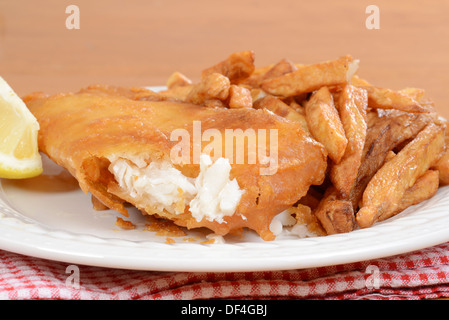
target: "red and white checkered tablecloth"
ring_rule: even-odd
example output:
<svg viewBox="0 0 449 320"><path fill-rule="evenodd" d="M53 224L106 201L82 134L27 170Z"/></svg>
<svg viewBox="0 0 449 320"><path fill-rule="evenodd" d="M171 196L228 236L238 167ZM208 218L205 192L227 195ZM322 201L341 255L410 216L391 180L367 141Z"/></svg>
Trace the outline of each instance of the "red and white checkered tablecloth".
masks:
<svg viewBox="0 0 449 320"><path fill-rule="evenodd" d="M119 300L142 299L190 300L197 299L389 299L430 299L449 297L449 242L439 245L410 253L387 258L333 266L297 270L254 272L159 272L112 269L80 265L76 266L65 263L35 258L0 250L0 299L6 300L43 299Z"/></svg>

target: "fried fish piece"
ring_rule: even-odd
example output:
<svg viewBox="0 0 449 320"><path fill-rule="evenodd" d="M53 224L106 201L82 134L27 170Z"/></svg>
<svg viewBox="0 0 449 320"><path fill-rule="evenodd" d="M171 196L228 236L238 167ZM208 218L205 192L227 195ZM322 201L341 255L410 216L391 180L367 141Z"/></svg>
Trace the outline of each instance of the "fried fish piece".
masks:
<svg viewBox="0 0 449 320"><path fill-rule="evenodd" d="M265 240L273 240L274 236L269 228L272 218L295 203L305 195L312 184L322 184L327 166L327 154L323 146L308 136L298 123L286 120L265 110L213 108L198 105L168 101L149 101L132 99L131 89L124 88L120 90L96 86L94 90L85 89L78 93L52 95L32 94L23 99L40 124L39 139L39 149L58 164L67 169L78 181L82 190L91 194L109 208L128 215L124 203L129 202L145 214L161 216L188 228L206 227L221 235L247 228L254 230ZM238 148L245 143L245 135L248 129L276 130L278 143L273 148L269 136L265 159L273 160L276 151L276 170L271 174L260 175L261 169L267 168L267 162L239 163L235 160ZM198 134L195 128L196 123L202 124L199 133L211 132L221 134L224 149L227 130L233 130L235 143L232 157L223 152L221 157L201 155L210 144L210 140L201 138L199 145L200 156L196 159L194 134ZM173 152L185 137L173 135L179 129L188 135L190 149L187 161L173 161ZM245 158L250 156L245 150Z"/></svg>

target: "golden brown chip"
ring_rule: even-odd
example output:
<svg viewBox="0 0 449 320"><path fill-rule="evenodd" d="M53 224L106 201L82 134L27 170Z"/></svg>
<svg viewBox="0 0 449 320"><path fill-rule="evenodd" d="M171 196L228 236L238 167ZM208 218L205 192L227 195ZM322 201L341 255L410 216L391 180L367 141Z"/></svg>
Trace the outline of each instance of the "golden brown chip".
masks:
<svg viewBox="0 0 449 320"><path fill-rule="evenodd" d="M367 94L366 90L350 85L346 85L339 97L337 105L340 117L348 142L343 156L340 162L332 165L330 172L330 179L343 198L347 198L356 181L358 170L361 164L364 146L366 137L367 125L365 121L367 104Z"/></svg>
<svg viewBox="0 0 449 320"><path fill-rule="evenodd" d="M235 84L250 76L255 69L254 60L254 51L243 51L241 52L235 52L228 56L228 58L209 68L205 69L202 73L202 78L206 78L214 73L218 73L223 75L229 79L231 83Z"/></svg>
<svg viewBox="0 0 449 320"><path fill-rule="evenodd" d="M175 73L171 74L167 81L167 83L166 85L168 89L171 89L175 87L182 86L187 86L192 84L192 81L180 72L173 72Z"/></svg>
<svg viewBox="0 0 449 320"><path fill-rule="evenodd" d="M251 108L252 106L252 100L251 91L248 89L244 87L235 85L231 85L229 91L229 100L228 104L230 108Z"/></svg>
<svg viewBox="0 0 449 320"><path fill-rule="evenodd" d="M240 85L244 85L252 88L253 89L260 89L260 84L265 73L270 70L273 66L274 65L267 65L267 66L255 68L253 72L246 78L245 78L235 82Z"/></svg>
<svg viewBox="0 0 449 320"><path fill-rule="evenodd" d="M344 154L348 141L345 135L344 129L337 110L335 107L333 99L327 87L323 87L315 92L313 94L309 100L305 105L306 119L308 127L312 135L316 140L324 145L329 154L329 156L335 163L339 163Z"/></svg>
<svg viewBox="0 0 449 320"><path fill-rule="evenodd" d="M389 152L399 145L406 141L415 137L423 128L434 120L432 114L407 113L395 110L387 110L380 116L372 117L368 126L365 144L362 159L363 159L357 175L357 179L355 185L351 191L350 198L355 209L357 207L364 191L369 182L377 171L384 163Z"/></svg>
<svg viewBox="0 0 449 320"><path fill-rule="evenodd" d="M448 185L449 183L449 151L446 151L433 168L437 170L439 173L439 180L441 185Z"/></svg>
<svg viewBox="0 0 449 320"><path fill-rule="evenodd" d="M383 165L376 173L367 186L363 194L361 209L357 212L356 217L357 223L362 229L370 226L376 222L382 220L388 212L395 212L406 190L415 184L418 178L424 174L439 156L444 147L444 134L445 128L434 124L430 123L408 144L392 159Z"/></svg>
<svg viewBox="0 0 449 320"><path fill-rule="evenodd" d="M329 187L326 192L323 198L314 212L315 216L317 217L327 234L345 233L354 230L356 225L352 203L347 200L342 200L338 198L338 191L333 187Z"/></svg>
<svg viewBox="0 0 449 320"><path fill-rule="evenodd" d="M439 120L442 124L442 125L446 126L445 137L445 149L436 163L432 167L432 169L437 170L439 173L439 181L440 185L448 185L449 183L449 123L447 120L439 119Z"/></svg>
<svg viewBox="0 0 449 320"><path fill-rule="evenodd" d="M325 86L334 86L348 83L357 69L358 65L358 60L354 60L351 56L346 56L335 60L323 62L318 64L299 66L297 70L276 78L269 79L262 81L261 88L268 93L273 95L285 97L290 97L299 95L305 92L311 92Z"/></svg>
<svg viewBox="0 0 449 320"><path fill-rule="evenodd" d="M219 73L212 73L202 79L202 81L194 86L186 97L186 101L191 103L203 105L206 100L215 100L213 99L223 100L227 99L229 94L229 90L231 85L229 79L225 76Z"/></svg>
<svg viewBox="0 0 449 320"><path fill-rule="evenodd" d="M281 99L270 95L268 95L255 101L253 107L256 109L266 109L274 113L287 119L292 121L296 121L300 122L303 129L307 132L309 132L306 121L305 116L299 113L288 105L284 103Z"/></svg>
<svg viewBox="0 0 449 320"><path fill-rule="evenodd" d="M380 88L371 86L364 87L368 92L368 101L369 107L373 108L388 109L394 109L414 113L425 113L434 111L429 104L422 105L412 97L404 93L405 92L396 91L386 88Z"/></svg>
<svg viewBox="0 0 449 320"><path fill-rule="evenodd" d="M406 88L396 91L386 88L381 88L374 86L364 79L354 75L351 80L351 84L364 88L368 91L369 103L369 107L373 108L388 109L395 109L407 112L418 113L434 112L434 106L432 100L424 98L425 90L418 88Z"/></svg>
<svg viewBox="0 0 449 320"><path fill-rule="evenodd" d="M282 76L286 74L297 70L298 69L294 63L287 59L283 59L269 69L266 73L262 75L261 80L262 81Z"/></svg>
<svg viewBox="0 0 449 320"><path fill-rule="evenodd" d="M403 197L397 207L395 211L386 212L383 216L379 217L383 220L395 215L400 212L413 205L415 205L434 196L438 189L439 185L439 175L438 171L434 170L427 170L422 176L417 179L414 185L406 190Z"/></svg>

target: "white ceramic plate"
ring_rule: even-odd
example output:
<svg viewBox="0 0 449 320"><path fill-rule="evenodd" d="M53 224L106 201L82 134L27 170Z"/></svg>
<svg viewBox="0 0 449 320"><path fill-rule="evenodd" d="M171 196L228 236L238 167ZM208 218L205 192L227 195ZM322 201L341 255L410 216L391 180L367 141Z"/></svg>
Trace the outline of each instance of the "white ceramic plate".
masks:
<svg viewBox="0 0 449 320"><path fill-rule="evenodd" d="M189 232L183 237L170 237L177 242L166 244L166 236L158 236L153 232L144 230L145 218L137 212L131 212L131 219L138 227L134 230L122 230L114 224L119 214L113 211L93 211L90 196L81 192L76 181L63 169L44 157L44 174L36 178L24 180L0 180L0 248L21 254L78 264L130 269L169 271L254 271L304 268L340 264L383 257L407 252L449 241L449 187L441 188L433 198L409 209L399 215L370 228L332 236L299 239L295 236L286 234L271 242L264 242L252 232L246 232L243 236L226 238L226 243L203 244L206 233L202 231ZM196 240L190 243L187 238Z"/></svg>

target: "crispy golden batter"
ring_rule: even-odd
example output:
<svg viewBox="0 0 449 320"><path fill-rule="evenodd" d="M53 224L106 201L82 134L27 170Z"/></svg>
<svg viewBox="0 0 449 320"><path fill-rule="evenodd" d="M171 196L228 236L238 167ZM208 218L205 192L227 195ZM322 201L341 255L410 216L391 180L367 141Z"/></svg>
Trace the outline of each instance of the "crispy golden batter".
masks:
<svg viewBox="0 0 449 320"><path fill-rule="evenodd" d="M50 96L39 94L30 95L24 99L32 112L40 122L39 143L40 149L58 164L68 169L78 180L81 188L86 192L90 192L105 205L126 215L124 200L130 201L134 206L141 208L140 203L132 203L131 198L124 198L116 192L117 184L113 176L108 170L110 156L117 155L125 156L144 155L147 161L154 161L169 158L170 150L178 142L169 140L173 129L184 128L193 136L192 121L201 121L202 131L213 127L223 133L225 129L240 129L244 131L249 128L278 129L278 169L274 175L259 175L260 169L266 165L258 163L254 164L232 164L231 175L245 191L237 208L238 213L224 218L226 223L211 222L204 219L198 222L192 217L187 208L183 215L168 214L163 216L172 220L177 224L188 228L207 227L221 235L246 227L255 230L265 240L275 239L269 228L272 217L291 206L306 194L310 185L323 183L326 167L326 153L323 147L302 130L299 123L286 120L267 111L243 108L237 109L215 109L193 104L164 101L145 101L145 92L138 90L138 96L132 88L115 88L103 86L96 86L75 94L61 94ZM199 165L194 163L192 153L191 164L180 165L179 169L187 176L196 177L199 172ZM203 146L209 142L203 142Z"/></svg>

